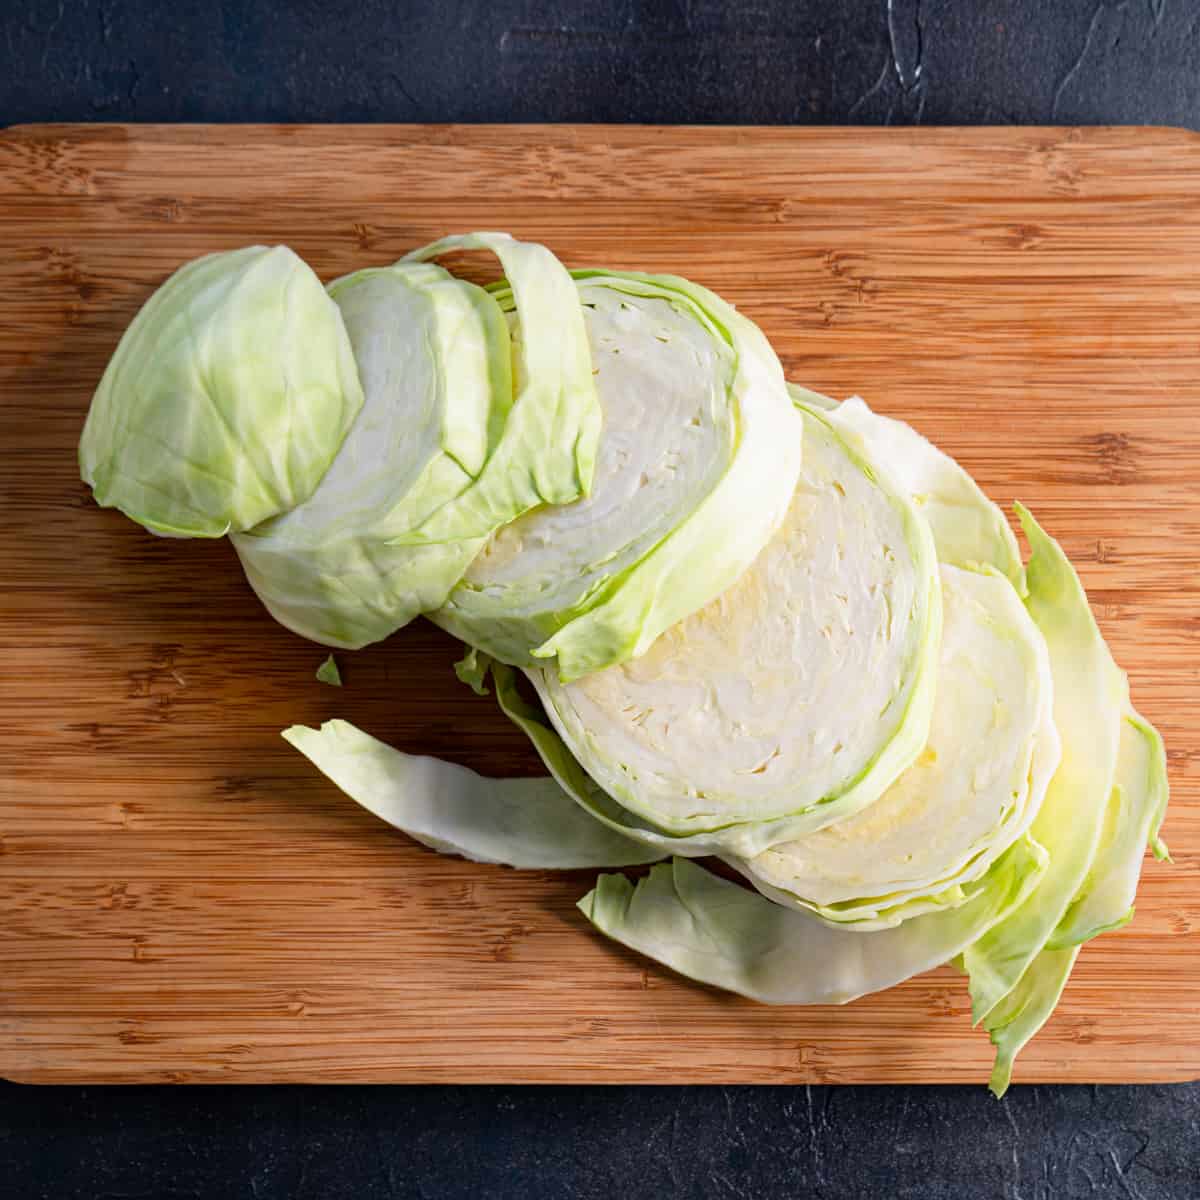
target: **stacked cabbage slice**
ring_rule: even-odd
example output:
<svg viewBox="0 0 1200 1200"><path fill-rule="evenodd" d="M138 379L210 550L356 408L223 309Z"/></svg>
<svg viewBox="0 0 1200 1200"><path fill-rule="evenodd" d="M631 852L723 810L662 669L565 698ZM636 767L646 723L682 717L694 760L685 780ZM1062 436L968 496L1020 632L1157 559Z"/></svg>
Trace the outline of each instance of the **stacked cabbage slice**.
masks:
<svg viewBox="0 0 1200 1200"><path fill-rule="evenodd" d="M283 734L351 797L434 850L520 868L653 867L638 878L602 874L579 908L598 930L687 976L772 1004L841 1003L949 962L967 972L973 1011L998 1048L991 1087L1005 1091L1015 1055L1051 1014L1084 941L1129 920L1145 847L1166 856L1158 834L1167 800L1164 746L1135 710L1063 550L1017 505L1032 555L1024 565L1010 523L961 468L904 423L788 384L762 331L712 292L678 277L564 268L545 247L492 233L449 238L322 287L290 250L254 248L198 261L173 276L132 324L100 385L81 445L81 468L98 495L160 534L231 535L252 586L281 623L322 644L352 648L383 639L422 612L469 645L458 674L482 693L489 673L499 705L536 746L549 777L499 780L391 748L340 720ZM483 249L498 256L505 278L482 289L430 261L450 251ZM693 860L719 858L720 874Z"/></svg>

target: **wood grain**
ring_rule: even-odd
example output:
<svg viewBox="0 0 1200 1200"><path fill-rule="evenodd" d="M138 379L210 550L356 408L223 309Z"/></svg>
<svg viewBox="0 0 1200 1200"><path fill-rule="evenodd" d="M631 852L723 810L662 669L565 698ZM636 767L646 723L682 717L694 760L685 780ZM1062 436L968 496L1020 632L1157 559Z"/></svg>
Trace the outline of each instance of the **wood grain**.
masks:
<svg viewBox="0 0 1200 1200"><path fill-rule="evenodd" d="M383 262L448 231L495 227L550 244L567 263L681 272L720 291L765 327L791 376L836 396L858 391L877 407L910 420L963 462L996 500L1024 499L1075 560L1140 709L1161 727L1170 750L1172 866L1147 864L1134 922L1086 947L1057 1015L1018 1061L1018 1080L1137 1081L1197 1078L1200 1061L1200 140L1172 130L791 130L574 127L45 127L15 128L0 136L0 527L0 1073L19 1080L685 1081L689 1082L977 1081L987 1077L991 1048L970 1023L964 982L945 969L840 1009L770 1009L682 981L593 935L573 908L590 875L515 872L438 858L356 809L278 738L282 726L343 716L404 749L444 755L491 774L539 770L519 735L453 679L451 642L423 623L342 662L346 688L323 688L312 676L325 652L283 631L255 602L226 543L160 541L93 505L77 477L74 449L92 389L123 328L152 289L185 258L256 241L287 241L325 277Z"/></svg>

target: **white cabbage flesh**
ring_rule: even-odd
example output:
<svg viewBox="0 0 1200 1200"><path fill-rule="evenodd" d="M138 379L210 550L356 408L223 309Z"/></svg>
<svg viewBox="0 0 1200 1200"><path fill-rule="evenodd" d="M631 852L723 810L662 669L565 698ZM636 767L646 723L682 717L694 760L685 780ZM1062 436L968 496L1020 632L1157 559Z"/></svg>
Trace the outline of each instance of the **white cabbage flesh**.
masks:
<svg viewBox="0 0 1200 1200"><path fill-rule="evenodd" d="M933 715L928 742L919 757L876 802L856 815L798 840L776 845L738 867L771 898L861 930L887 927L924 911L964 903L994 861L1030 826L1060 757L1052 710L1053 687L1045 642L1007 578L994 574L941 566L944 623Z"/></svg>
<svg viewBox="0 0 1200 1200"><path fill-rule="evenodd" d="M432 849L482 862L504 864L520 868L569 869L633 865L653 861L659 854L595 822L549 778L486 779L467 768L435 758L403 754L344 721L333 720L316 729L293 725L282 735L348 795L377 816Z"/></svg>
<svg viewBox="0 0 1200 1200"><path fill-rule="evenodd" d="M866 458L853 431L842 430L836 414L804 409L806 449L799 482L783 526L740 580L702 610L668 630L642 657L564 686L549 672L529 672L553 725L595 783L629 812L689 854L726 851L746 855L845 818L872 802L920 752L928 734L941 621L941 596L933 544L927 526L881 465Z"/></svg>
<svg viewBox="0 0 1200 1200"><path fill-rule="evenodd" d="M664 630L720 594L747 568L781 522L794 488L801 457L801 423L787 396L779 363L759 331L710 292L680 279L582 272L577 279L604 418L592 493L575 504L537 509L497 531L433 621L502 662L529 667L551 658L564 681L643 654ZM521 340L524 321L513 332Z"/></svg>
<svg viewBox="0 0 1200 1200"><path fill-rule="evenodd" d="M482 538L425 546L392 545L391 540L420 523L447 498L467 488L487 457L496 407L502 417L511 393L509 336L500 309L485 291L429 263L359 271L329 285L349 332L365 393L365 405L328 472L309 501L233 539L250 583L276 619L299 634L328 645L354 649L383 638L444 599L481 546Z"/></svg>
<svg viewBox="0 0 1200 1200"><path fill-rule="evenodd" d="M217 537L251 527L304 501L317 487L364 402L350 344L338 310L311 269L286 246L257 246L200 257L177 271L150 297L123 335L94 395L78 450L81 473L102 506L116 507L154 533L179 537Z"/></svg>

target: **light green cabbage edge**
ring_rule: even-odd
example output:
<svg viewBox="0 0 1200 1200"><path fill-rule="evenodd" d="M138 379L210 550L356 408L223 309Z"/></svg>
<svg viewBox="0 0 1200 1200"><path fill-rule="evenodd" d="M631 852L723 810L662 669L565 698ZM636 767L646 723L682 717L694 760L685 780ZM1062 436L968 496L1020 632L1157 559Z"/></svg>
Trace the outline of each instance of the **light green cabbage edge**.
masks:
<svg viewBox="0 0 1200 1200"><path fill-rule="evenodd" d="M632 563L605 571L602 563L593 564L588 588L573 604L557 609L536 604L536 597L518 596L528 607L522 612L505 587L458 585L443 608L429 614L430 619L466 643L509 665L553 668L563 683L641 655L664 630L704 606L736 581L774 533L786 513L800 467L802 433L776 355L758 327L709 290L676 276L590 270L571 273L581 290L601 285L634 297L663 299L696 322L731 359L731 378L724 395L734 414L735 438L730 459L714 485L671 531ZM507 290L494 292L502 307L511 308L514 297Z"/></svg>
<svg viewBox="0 0 1200 1200"><path fill-rule="evenodd" d="M175 537L217 537L253 526L304 501L317 487L364 402L354 360L340 313L311 269L286 246L256 246L204 256L180 268L149 298L122 336L94 395L79 445L80 471L101 506L117 508L152 532Z"/></svg>

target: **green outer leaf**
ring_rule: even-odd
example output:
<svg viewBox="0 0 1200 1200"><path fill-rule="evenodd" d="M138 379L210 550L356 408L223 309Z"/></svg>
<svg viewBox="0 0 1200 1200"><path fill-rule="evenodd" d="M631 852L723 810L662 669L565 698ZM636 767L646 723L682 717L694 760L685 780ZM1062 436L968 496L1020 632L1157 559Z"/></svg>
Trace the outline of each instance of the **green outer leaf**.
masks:
<svg viewBox="0 0 1200 1200"><path fill-rule="evenodd" d="M586 816L550 778L489 779L459 765L428 757L407 755L370 736L345 721L333 720L316 729L293 725L281 735L354 800L385 821L432 849L476 861L539 869L570 869L643 864L660 857L643 845L618 836Z"/></svg>
<svg viewBox="0 0 1200 1200"><path fill-rule="evenodd" d="M975 1020L982 1020L1017 983L1028 966L1046 946L1086 878L1097 849L1114 776L1123 709L1127 703L1127 681L1111 657L1093 617L1080 581L1060 546L1044 533L1024 506L1016 506L1032 551L1027 570L1029 585L1027 604L1048 645L1055 688L1054 716L1062 743L1062 760L1030 833L1050 854L1050 867L1033 897L964 953Z"/></svg>
<svg viewBox="0 0 1200 1200"><path fill-rule="evenodd" d="M1101 840L1087 876L1064 917L1047 944L1052 950L1079 944L1099 934L1126 924L1131 917L1145 848L1148 844L1158 858L1167 858L1166 847L1157 836L1169 797L1165 750L1157 730L1130 708L1123 719L1115 781L1109 800Z"/></svg>
<svg viewBox="0 0 1200 1200"><path fill-rule="evenodd" d="M784 908L683 858L659 865L635 885L622 875L603 875L578 907L602 933L690 978L770 1004L839 1004L887 987L946 962L1022 902L1035 886L1046 864L1045 853L1027 837L1015 843L992 868L990 885L976 899L958 908L918 917L896 928L868 934L833 928L803 914Z"/></svg>
<svg viewBox="0 0 1200 1200"><path fill-rule="evenodd" d="M318 485L364 402L342 317L311 269L287 247L254 246L199 258L179 269L150 297L125 332L94 395L79 446L80 471L101 506L115 507L153 532L170 536L216 537L250 527L305 500Z"/></svg>
<svg viewBox="0 0 1200 1200"><path fill-rule="evenodd" d="M343 686L338 665L333 655L331 653L320 665L315 674L316 679L321 682L333 686Z"/></svg>
<svg viewBox="0 0 1200 1200"><path fill-rule="evenodd" d="M1014 1060L1020 1051L1045 1023L1056 1007L1078 954L1079 946L1073 946L1066 949L1042 951L1031 961L1015 987L1000 1000L983 1021L997 1052L988 1087L998 1099L1004 1095L1010 1083Z"/></svg>
<svg viewBox="0 0 1200 1200"><path fill-rule="evenodd" d="M502 233L475 233L447 237L409 253L401 262L420 262L457 250L484 249L498 256L514 294L521 324L519 387L498 442L473 484L432 514L415 529L396 537L397 544L439 543L484 537L529 509L545 503L569 503L590 491L601 419L583 316L573 281L554 255L542 245L518 242Z"/></svg>
<svg viewBox="0 0 1200 1200"><path fill-rule="evenodd" d="M667 839L655 842L683 855L735 854L746 859L777 842L797 838L852 815L872 803L917 756L927 740L937 675L937 656L941 632L941 593L935 549L929 528L914 509L903 490L891 478L885 466L867 458L859 436L853 429L843 430L836 413L799 407L807 419L828 428L849 459L884 492L899 514L914 558L920 601L914 608L916 629L911 662L915 678L890 737L854 777L843 780L837 791L792 810L705 827L696 818L672 824L654 813L637 791L629 771L603 761L593 749L594 737L569 702L571 694L549 672L529 672L555 730L588 772L620 808L638 815L628 821L636 836ZM686 791L687 782L680 780L680 792Z"/></svg>

